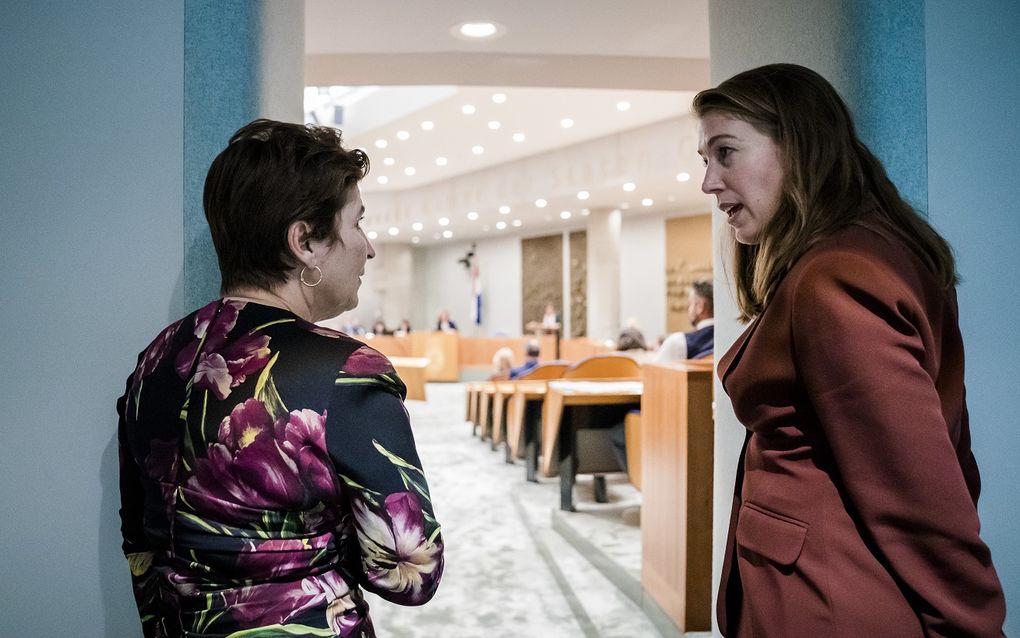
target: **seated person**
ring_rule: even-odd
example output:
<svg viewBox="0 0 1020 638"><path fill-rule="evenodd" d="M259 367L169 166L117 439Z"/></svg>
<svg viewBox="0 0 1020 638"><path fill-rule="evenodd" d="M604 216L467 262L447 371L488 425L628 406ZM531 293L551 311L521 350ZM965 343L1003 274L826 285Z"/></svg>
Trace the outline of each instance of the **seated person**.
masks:
<svg viewBox="0 0 1020 638"><path fill-rule="evenodd" d="M450 332L456 332L458 329L456 324L450 317L449 312L445 309L440 311L437 319L436 328L437 331Z"/></svg>
<svg viewBox="0 0 1020 638"><path fill-rule="evenodd" d="M538 341L531 340L526 344L526 358L523 364L510 370L509 379L516 379L526 374L539 365L540 345Z"/></svg>
<svg viewBox="0 0 1020 638"><path fill-rule="evenodd" d="M385 323L380 319L374 323L371 331L374 335L378 336L389 335L390 331L386 327Z"/></svg>
<svg viewBox="0 0 1020 638"><path fill-rule="evenodd" d="M396 336L405 336L411 333L411 326L409 320L403 319L400 323L396 329L393 334Z"/></svg>
<svg viewBox="0 0 1020 638"><path fill-rule="evenodd" d="M694 330L689 332L678 332L667 337L659 349L655 361L669 361L689 359L698 359L712 356L714 351L714 318L713 285L711 281L701 280L693 283L689 291L688 314Z"/></svg>
<svg viewBox="0 0 1020 638"><path fill-rule="evenodd" d="M491 381L506 380L512 378L513 356L513 350L505 346L498 349L494 355L492 362L493 372L488 379Z"/></svg>

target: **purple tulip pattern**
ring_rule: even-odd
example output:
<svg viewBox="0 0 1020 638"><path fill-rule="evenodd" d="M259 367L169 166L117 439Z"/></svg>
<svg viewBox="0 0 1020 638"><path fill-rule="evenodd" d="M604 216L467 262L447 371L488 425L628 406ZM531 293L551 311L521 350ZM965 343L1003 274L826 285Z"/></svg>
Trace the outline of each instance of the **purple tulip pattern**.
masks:
<svg viewBox="0 0 1020 638"><path fill-rule="evenodd" d="M213 303L165 329L141 355L120 405L123 540L145 636L227 635L236 637L309 636L374 637L362 587L400 604L421 605L434 595L443 571L443 542L402 404L403 387L385 356L340 333L318 328L282 310L229 300Z"/></svg>

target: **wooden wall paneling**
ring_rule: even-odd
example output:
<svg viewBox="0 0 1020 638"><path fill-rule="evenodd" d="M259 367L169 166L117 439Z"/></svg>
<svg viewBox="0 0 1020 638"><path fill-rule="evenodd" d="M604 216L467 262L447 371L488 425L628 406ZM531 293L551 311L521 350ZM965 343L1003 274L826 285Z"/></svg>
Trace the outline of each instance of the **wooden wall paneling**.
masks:
<svg viewBox="0 0 1020 638"><path fill-rule="evenodd" d="M712 279L712 238L710 214L674 218L666 220L666 302L667 309L666 326L669 333L680 331L688 331L693 328L687 315L688 295L690 284L697 279Z"/></svg>
<svg viewBox="0 0 1020 638"><path fill-rule="evenodd" d="M552 303L561 314L563 307L563 234L546 236L529 238L521 240L522 282L521 280L522 300L521 333L528 333L526 326L529 322L542 320L546 303Z"/></svg>

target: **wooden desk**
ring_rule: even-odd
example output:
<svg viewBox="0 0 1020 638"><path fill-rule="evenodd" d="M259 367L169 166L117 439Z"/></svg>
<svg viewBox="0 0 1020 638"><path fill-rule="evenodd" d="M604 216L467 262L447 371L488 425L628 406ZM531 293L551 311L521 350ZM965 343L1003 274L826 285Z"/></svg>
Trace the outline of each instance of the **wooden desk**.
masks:
<svg viewBox="0 0 1020 638"><path fill-rule="evenodd" d="M642 509L641 516L642 558L641 581L643 587L682 631L709 631L711 627L712 601L711 577L712 559L712 515L713 439L711 362L690 361L671 363L646 363L642 369L644 392L641 402L642 474Z"/></svg>
<svg viewBox="0 0 1020 638"><path fill-rule="evenodd" d="M459 337L458 333L432 332L412 332L410 336L411 342L411 350L414 356L427 358L430 363L426 370L426 377L428 381L451 381L455 382L459 380Z"/></svg>
<svg viewBox="0 0 1020 638"><path fill-rule="evenodd" d="M603 406L629 404L639 405L643 389L642 381L631 380L605 380L592 381L556 380L549 382L543 406L542 433L542 468L544 476L554 476L559 469L561 488L561 509L573 511L573 494L575 451L571 444L570 449L560 450L560 440L565 436L571 437L575 434L572 423L563 419L565 409L575 406Z"/></svg>
<svg viewBox="0 0 1020 638"><path fill-rule="evenodd" d="M521 381L517 383L510 401L511 407L508 414L507 429L507 449L510 460L517 458L526 458L526 477L528 481L537 482L538 448L539 444L540 408L541 402L545 395L548 381L543 380Z"/></svg>
<svg viewBox="0 0 1020 638"><path fill-rule="evenodd" d="M405 384L407 391L406 399L425 401L426 397L425 387L426 379L426 370L429 363L429 359L413 357L389 357L398 375Z"/></svg>

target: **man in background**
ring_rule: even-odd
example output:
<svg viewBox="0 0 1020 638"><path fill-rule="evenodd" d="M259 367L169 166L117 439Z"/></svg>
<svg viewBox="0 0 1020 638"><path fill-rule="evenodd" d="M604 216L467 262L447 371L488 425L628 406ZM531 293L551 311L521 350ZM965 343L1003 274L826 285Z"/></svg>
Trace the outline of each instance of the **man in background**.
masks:
<svg viewBox="0 0 1020 638"><path fill-rule="evenodd" d="M526 358L523 364L510 370L510 379L515 379L529 372L539 364L540 345L538 341L531 340L526 344Z"/></svg>
<svg viewBox="0 0 1020 638"><path fill-rule="evenodd" d="M692 284L689 291L688 314L695 330L674 333L666 338L657 352L655 361L669 361L689 359L697 359L713 356L714 348L714 318L713 285L711 281L699 280Z"/></svg>

